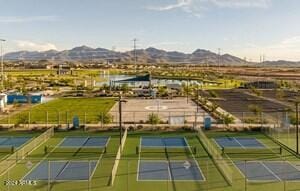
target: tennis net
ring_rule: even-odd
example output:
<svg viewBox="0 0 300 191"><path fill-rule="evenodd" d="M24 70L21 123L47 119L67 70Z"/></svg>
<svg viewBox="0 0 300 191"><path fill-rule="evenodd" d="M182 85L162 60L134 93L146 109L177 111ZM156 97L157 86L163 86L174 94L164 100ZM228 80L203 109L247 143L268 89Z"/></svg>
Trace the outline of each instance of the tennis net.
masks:
<svg viewBox="0 0 300 191"><path fill-rule="evenodd" d="M206 149L208 153L211 157L215 164L219 170L223 175L227 182L231 185L232 185L233 181L233 172L229 164L233 163L232 162L230 159L226 158L225 159L222 157L222 153L219 152L209 140L207 136L204 133L200 127L198 130L198 136L203 145Z"/></svg>
<svg viewBox="0 0 300 191"><path fill-rule="evenodd" d="M155 154L156 153L167 153L165 152L172 154L170 153L179 154L186 154L184 155L196 154L197 152L197 148L195 147L187 147L189 146L181 147L141 147L137 146L136 149L136 154L151 153Z"/></svg>
<svg viewBox="0 0 300 191"><path fill-rule="evenodd" d="M0 149L0 153L9 153L7 154L12 153L10 154L14 153L15 149L13 146L9 146L5 147L1 146Z"/></svg>
<svg viewBox="0 0 300 191"><path fill-rule="evenodd" d="M222 154L252 154L267 155L282 154L282 147L262 148L250 148L232 147L223 147L222 150Z"/></svg>
<svg viewBox="0 0 300 191"><path fill-rule="evenodd" d="M61 147L45 146L44 150L45 154L52 153L100 153L98 154L106 153L107 149L106 147Z"/></svg>
<svg viewBox="0 0 300 191"><path fill-rule="evenodd" d="M7 172L8 170L16 165L18 161L23 159L36 149L42 144L44 143L54 135L54 128L52 127L47 130L39 136L28 143L21 148L16 151L4 160L0 162L0 176Z"/></svg>

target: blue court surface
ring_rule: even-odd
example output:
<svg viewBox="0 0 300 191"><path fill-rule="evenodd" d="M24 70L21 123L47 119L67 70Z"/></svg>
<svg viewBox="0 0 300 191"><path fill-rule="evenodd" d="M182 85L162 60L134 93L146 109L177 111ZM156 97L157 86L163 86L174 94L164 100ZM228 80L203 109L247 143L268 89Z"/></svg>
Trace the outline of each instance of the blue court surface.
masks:
<svg viewBox="0 0 300 191"><path fill-rule="evenodd" d="M235 162L235 166L236 165L240 171L240 172L244 174L248 181L300 181L300 170L292 164L288 162L280 161L250 161L246 162Z"/></svg>
<svg viewBox="0 0 300 191"><path fill-rule="evenodd" d="M0 137L0 148L3 147L11 147L18 148L20 147L31 139L33 138L31 137Z"/></svg>
<svg viewBox="0 0 300 191"><path fill-rule="evenodd" d="M165 181L169 180L178 181L204 181L205 179L201 171L201 170L196 161L191 160L187 161L156 161L142 160L139 162L138 173L138 177L137 177L139 181Z"/></svg>
<svg viewBox="0 0 300 191"><path fill-rule="evenodd" d="M82 147L103 147L107 146L108 140L109 142L109 137L67 137L61 142L63 143L60 143L59 147L73 147L77 148Z"/></svg>
<svg viewBox="0 0 300 191"><path fill-rule="evenodd" d="M186 147L188 146L186 141L184 137L168 137L164 138L158 137L142 137L141 140L141 147Z"/></svg>
<svg viewBox="0 0 300 191"><path fill-rule="evenodd" d="M265 148L265 146L255 138L236 137L235 137L218 137L220 138L215 138L216 143L222 148L230 147L237 148Z"/></svg>
<svg viewBox="0 0 300 191"><path fill-rule="evenodd" d="M90 179L97 165L97 161L89 161L91 162L85 161L42 161L42 162L35 166L32 171L31 171L22 179L25 180L40 180L49 181L47 180L54 181L85 181Z"/></svg>

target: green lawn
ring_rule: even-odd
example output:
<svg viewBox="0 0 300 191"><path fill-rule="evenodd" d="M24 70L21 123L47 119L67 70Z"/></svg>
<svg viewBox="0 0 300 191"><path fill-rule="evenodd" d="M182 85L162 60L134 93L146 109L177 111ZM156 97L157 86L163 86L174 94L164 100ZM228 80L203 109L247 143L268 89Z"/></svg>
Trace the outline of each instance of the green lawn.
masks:
<svg viewBox="0 0 300 191"><path fill-rule="evenodd" d="M42 104L32 107L30 110L26 110L12 116L4 118L0 122L3 123L15 124L18 123L29 124L27 123L35 124L61 124L72 123L73 116L78 116L80 120L80 123L99 123L99 116L101 113L105 113L109 111L115 103L114 99L110 98L60 98L55 100Z"/></svg>

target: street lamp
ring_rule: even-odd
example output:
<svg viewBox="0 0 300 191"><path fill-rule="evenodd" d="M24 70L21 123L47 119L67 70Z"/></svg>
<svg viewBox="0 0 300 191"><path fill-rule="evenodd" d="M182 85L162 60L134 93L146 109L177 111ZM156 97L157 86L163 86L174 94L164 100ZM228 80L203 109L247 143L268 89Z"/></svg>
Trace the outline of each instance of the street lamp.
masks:
<svg viewBox="0 0 300 191"><path fill-rule="evenodd" d="M299 103L300 103L299 101L295 101L296 109L296 145L297 143L296 148L297 154L299 154Z"/></svg>
<svg viewBox="0 0 300 191"><path fill-rule="evenodd" d="M3 45L2 47L3 42L7 41L4 39L0 39L0 44L1 58L1 85L4 90L4 71L3 58L4 54L3 56Z"/></svg>
<svg viewBox="0 0 300 191"><path fill-rule="evenodd" d="M120 146L122 143L122 105L123 101L125 104L127 101L123 99L122 98L121 94L120 93L118 101L119 105L119 123L120 137Z"/></svg>
<svg viewBox="0 0 300 191"><path fill-rule="evenodd" d="M299 156L300 152L299 154L299 106L300 100L288 100L295 103L295 107L296 111L295 110L296 114L296 152Z"/></svg>

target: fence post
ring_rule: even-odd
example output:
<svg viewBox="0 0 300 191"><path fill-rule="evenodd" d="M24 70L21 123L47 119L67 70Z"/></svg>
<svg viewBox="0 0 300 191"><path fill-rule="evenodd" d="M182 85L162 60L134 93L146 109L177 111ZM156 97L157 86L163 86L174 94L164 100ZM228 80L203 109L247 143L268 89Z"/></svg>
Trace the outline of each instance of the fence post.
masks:
<svg viewBox="0 0 300 191"><path fill-rule="evenodd" d="M58 119L58 125L60 125L60 112L58 110L58 117L57 115Z"/></svg>
<svg viewBox="0 0 300 191"><path fill-rule="evenodd" d="M84 115L84 126L86 126L86 121L87 115L85 110Z"/></svg>
<svg viewBox="0 0 300 191"><path fill-rule="evenodd" d="M244 112L242 112L242 122L241 120L243 128L244 130L245 127L244 116Z"/></svg>
<svg viewBox="0 0 300 191"><path fill-rule="evenodd" d="M104 119L103 121L104 116L102 111L101 113L101 127L103 130L103 125Z"/></svg>
<svg viewBox="0 0 300 191"><path fill-rule="evenodd" d="M30 120L31 122L30 118L31 120L31 115L29 114L31 114L29 110L28 115L28 128L30 131Z"/></svg>
<svg viewBox="0 0 300 191"><path fill-rule="evenodd" d="M68 128L68 111L66 111L66 124Z"/></svg>
<svg viewBox="0 0 300 191"><path fill-rule="evenodd" d="M48 126L48 111L46 111L46 129Z"/></svg>

